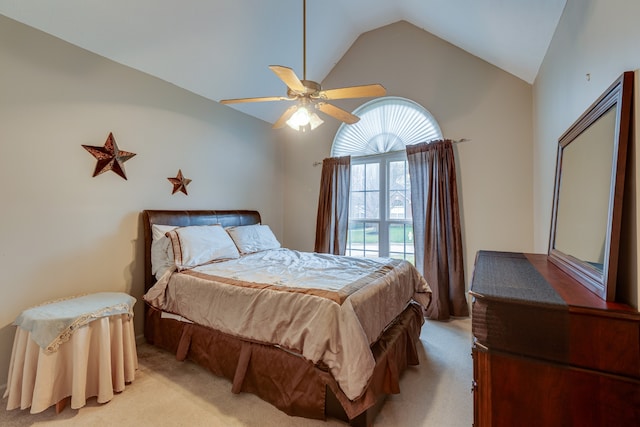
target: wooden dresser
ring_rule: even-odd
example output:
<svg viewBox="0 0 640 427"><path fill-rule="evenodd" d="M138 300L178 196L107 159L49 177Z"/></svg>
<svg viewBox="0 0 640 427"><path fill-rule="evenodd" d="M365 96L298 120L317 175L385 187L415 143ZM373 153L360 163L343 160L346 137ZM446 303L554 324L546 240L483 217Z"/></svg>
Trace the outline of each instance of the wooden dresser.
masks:
<svg viewBox="0 0 640 427"><path fill-rule="evenodd" d="M473 299L472 318L474 373L474 427L511 426L640 426L640 312L624 304L605 302L548 261L547 255L480 251L476 258L471 290Z"/></svg>

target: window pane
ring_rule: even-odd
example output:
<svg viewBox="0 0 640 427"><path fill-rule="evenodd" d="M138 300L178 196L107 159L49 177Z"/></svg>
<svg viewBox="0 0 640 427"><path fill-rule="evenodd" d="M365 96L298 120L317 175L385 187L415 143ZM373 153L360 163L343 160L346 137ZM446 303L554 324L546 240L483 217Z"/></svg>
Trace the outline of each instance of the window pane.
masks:
<svg viewBox="0 0 640 427"><path fill-rule="evenodd" d="M360 191L356 192L357 191L351 191L350 203L349 218L352 219L365 219L365 193Z"/></svg>
<svg viewBox="0 0 640 427"><path fill-rule="evenodd" d="M406 219L406 194L405 192L394 190L396 191L390 191L388 201L389 199L389 219Z"/></svg>
<svg viewBox="0 0 640 427"><path fill-rule="evenodd" d="M379 163L366 163L366 170L365 174L366 178L366 190L379 190L380 181L379 183L380 175L380 167Z"/></svg>
<svg viewBox="0 0 640 427"><path fill-rule="evenodd" d="M364 184L365 182L365 164L358 164L354 165L351 165L351 191L363 191L365 188Z"/></svg>
<svg viewBox="0 0 640 427"><path fill-rule="evenodd" d="M352 256L358 256L377 257L379 253L379 229L377 223L366 222L354 222L350 221L349 226L347 246L346 254Z"/></svg>
<svg viewBox="0 0 640 427"><path fill-rule="evenodd" d="M388 215L388 219L396 219L405 220L412 219L410 195L410 182L408 172L407 161L393 161L389 162L388 203L389 210Z"/></svg>
<svg viewBox="0 0 640 427"><path fill-rule="evenodd" d="M365 252L364 256L369 257L379 257L379 231L378 224L369 222L365 223L365 227L364 252Z"/></svg>
<svg viewBox="0 0 640 427"><path fill-rule="evenodd" d="M412 220L411 202L410 197L411 197L410 192L406 191L393 190L389 192L388 201L389 199L389 213L388 218L394 220Z"/></svg>
<svg viewBox="0 0 640 427"><path fill-rule="evenodd" d="M404 190L407 186L408 176L407 174L406 161L393 161L389 163L389 190Z"/></svg>
<svg viewBox="0 0 640 427"><path fill-rule="evenodd" d="M389 224L389 256L393 258L405 259L413 263L414 261L413 230L411 224Z"/></svg>
<svg viewBox="0 0 640 427"><path fill-rule="evenodd" d="M355 256L364 256L364 234L365 230L364 223L360 222L351 222L350 220L348 227L348 234L346 255Z"/></svg>
<svg viewBox="0 0 640 427"><path fill-rule="evenodd" d="M367 219L377 219L380 217L379 200L379 191L366 192L365 203L365 215Z"/></svg>

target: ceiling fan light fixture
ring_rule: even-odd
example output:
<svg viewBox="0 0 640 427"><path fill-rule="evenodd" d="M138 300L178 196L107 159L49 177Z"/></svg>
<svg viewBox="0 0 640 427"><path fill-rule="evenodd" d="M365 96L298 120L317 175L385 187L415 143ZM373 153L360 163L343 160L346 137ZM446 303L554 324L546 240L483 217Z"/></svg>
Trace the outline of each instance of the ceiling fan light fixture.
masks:
<svg viewBox="0 0 640 427"><path fill-rule="evenodd" d="M319 126L324 122L315 112L311 111L305 106L300 106L286 122L288 126L295 130L300 131L300 130L305 131L308 129L313 130Z"/></svg>
<svg viewBox="0 0 640 427"><path fill-rule="evenodd" d="M310 115L310 126L311 130L313 130L325 122L314 112L313 111Z"/></svg>

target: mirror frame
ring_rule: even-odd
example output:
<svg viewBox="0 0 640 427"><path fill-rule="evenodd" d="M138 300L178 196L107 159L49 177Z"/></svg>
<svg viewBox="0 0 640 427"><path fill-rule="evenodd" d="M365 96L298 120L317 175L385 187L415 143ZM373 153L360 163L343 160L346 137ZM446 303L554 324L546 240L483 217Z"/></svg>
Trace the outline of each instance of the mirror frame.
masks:
<svg viewBox="0 0 640 427"><path fill-rule="evenodd" d="M630 136L634 72L625 72L597 99L559 139L558 147L553 205L549 244L548 258L561 269L604 300L615 301L618 257L626 162L627 147ZM562 161L564 149L586 131L594 123L613 107L617 106L613 147L613 158L612 162L603 268L601 271L585 261L556 249L555 244L558 202L562 173Z"/></svg>

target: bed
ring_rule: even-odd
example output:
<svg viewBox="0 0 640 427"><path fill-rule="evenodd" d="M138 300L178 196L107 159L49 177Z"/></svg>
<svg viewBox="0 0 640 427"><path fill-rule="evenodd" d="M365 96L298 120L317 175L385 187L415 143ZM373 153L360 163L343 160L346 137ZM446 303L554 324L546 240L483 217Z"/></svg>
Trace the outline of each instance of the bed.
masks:
<svg viewBox="0 0 640 427"><path fill-rule="evenodd" d="M424 319L423 310L430 300L430 289L410 263L392 260L367 260L321 254L304 253L281 248L256 211L186 211L144 210L143 215L145 246L145 336L147 342L176 354L178 360L190 359L215 374L230 379L232 393L246 392L253 393L289 415L316 419L339 418L354 426L371 425L387 394L399 393L399 376L409 365L418 365L417 344ZM188 232L220 232L224 230L233 237L234 248L240 249L237 256L226 255L228 248L217 248L210 253L220 254L220 261L205 263L198 257L203 249L194 249L202 239L186 244ZM165 232L179 271L159 272L157 256L158 231ZM268 233L264 239L254 239L256 231ZM254 240L260 242L256 251Z"/></svg>

